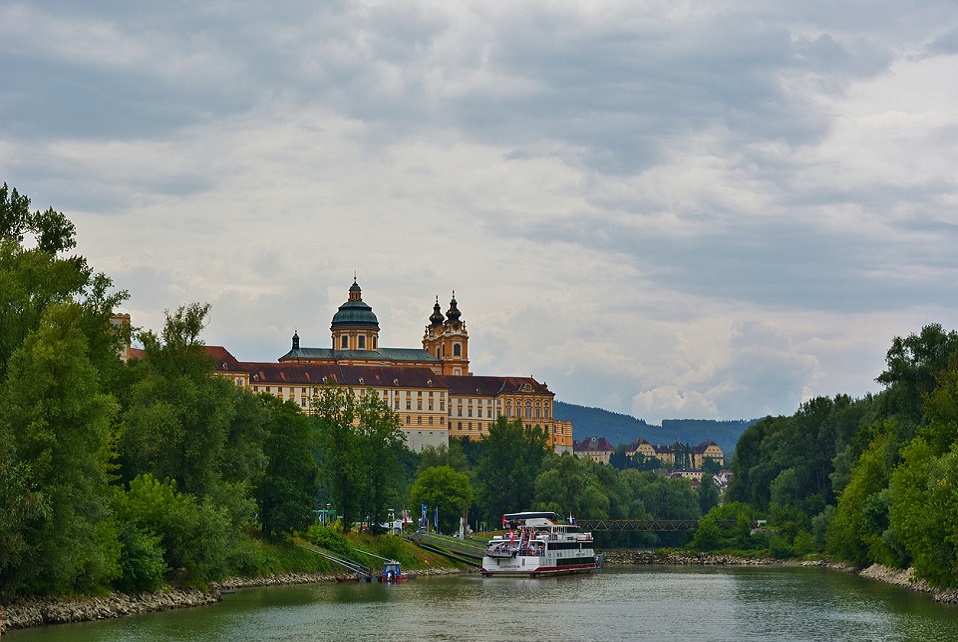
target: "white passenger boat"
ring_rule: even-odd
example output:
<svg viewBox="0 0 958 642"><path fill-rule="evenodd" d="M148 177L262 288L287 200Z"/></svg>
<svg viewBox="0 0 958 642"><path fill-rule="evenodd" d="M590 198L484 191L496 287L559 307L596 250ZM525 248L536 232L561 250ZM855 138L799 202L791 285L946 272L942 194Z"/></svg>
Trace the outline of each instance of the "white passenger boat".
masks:
<svg viewBox="0 0 958 642"><path fill-rule="evenodd" d="M501 576L540 576L592 572L600 567L600 560L595 554L591 533L580 533L576 524L570 518L569 523L560 524L555 512L522 512L503 515L503 527L509 530L506 534L493 537L485 549L481 571L484 577Z"/></svg>

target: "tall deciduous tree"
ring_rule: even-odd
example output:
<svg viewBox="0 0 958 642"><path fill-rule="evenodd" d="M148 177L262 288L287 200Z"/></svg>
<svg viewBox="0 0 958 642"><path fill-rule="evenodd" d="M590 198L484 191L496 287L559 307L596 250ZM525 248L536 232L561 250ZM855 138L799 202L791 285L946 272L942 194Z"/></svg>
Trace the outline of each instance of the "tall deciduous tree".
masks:
<svg viewBox="0 0 958 642"><path fill-rule="evenodd" d="M535 480L539 473L546 454L547 436L540 428L524 426L520 419L510 421L501 416L489 427L489 433L483 439L484 449L476 475L480 483L479 504L487 520L494 524L504 513L531 509L535 495Z"/></svg>
<svg viewBox="0 0 958 642"><path fill-rule="evenodd" d="M474 496L468 476L446 465L427 468L420 472L410 490L410 496L414 506L427 505L432 509L439 507L440 532L450 533L458 528L459 520L465 511L472 503Z"/></svg>
<svg viewBox="0 0 958 642"><path fill-rule="evenodd" d="M314 389L312 408L317 422L317 438L322 451L322 473L328 483L334 507L342 517L342 529L348 533L361 511L360 500L365 488L365 481L358 433L354 428L357 417L355 396L351 389L328 382Z"/></svg>
<svg viewBox="0 0 958 642"><path fill-rule="evenodd" d="M313 438L310 420L294 402L280 400L270 395L263 395L259 399L268 413L267 430L268 436L264 445L264 451L268 460L265 470L256 482L255 495L259 508L259 518L264 534L282 534L305 529L314 520L312 511L317 485L317 466L309 446Z"/></svg>
<svg viewBox="0 0 958 642"><path fill-rule="evenodd" d="M144 347L144 359L139 368L139 379L133 386L130 405L124 416L126 427L121 441L125 478L130 479L141 473L149 473L162 480L173 479L179 490L202 497L214 491L216 483L221 481L228 432L235 415L233 384L225 378L213 376L214 364L199 337L210 305L190 304L168 315L161 336L148 331L141 334Z"/></svg>
<svg viewBox="0 0 958 642"><path fill-rule="evenodd" d="M19 535L19 564L5 568L3 582L7 589L21 587L33 592L60 592L97 587L119 575L116 532L108 513L106 468L109 455L108 446L112 420L118 409L114 399L100 389L97 373L88 355L89 344L82 330L83 307L73 302L47 306L37 327L11 356L0 400L0 423L13 448L8 453L25 494L20 497L34 507L20 523L24 529Z"/></svg>
<svg viewBox="0 0 958 642"><path fill-rule="evenodd" d="M363 516L367 518L373 530L378 530L387 517L388 504L400 500L400 486L398 482L403 470L400 458L400 452L406 449L406 441L399 418L379 396L374 390L370 389L360 399L358 406L358 429L366 481L361 508Z"/></svg>

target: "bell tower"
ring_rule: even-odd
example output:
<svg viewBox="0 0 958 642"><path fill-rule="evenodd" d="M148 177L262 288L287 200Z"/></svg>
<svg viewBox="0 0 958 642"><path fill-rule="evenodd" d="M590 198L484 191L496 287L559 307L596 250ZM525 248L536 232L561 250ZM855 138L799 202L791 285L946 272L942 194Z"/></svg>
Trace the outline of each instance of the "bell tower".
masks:
<svg viewBox="0 0 958 642"><path fill-rule="evenodd" d="M449 307L444 318L437 297L432 314L429 318L430 324L426 326L423 342L423 348L441 361L441 374L445 375L462 376L469 375L468 334L465 324L461 319L461 314L453 291Z"/></svg>

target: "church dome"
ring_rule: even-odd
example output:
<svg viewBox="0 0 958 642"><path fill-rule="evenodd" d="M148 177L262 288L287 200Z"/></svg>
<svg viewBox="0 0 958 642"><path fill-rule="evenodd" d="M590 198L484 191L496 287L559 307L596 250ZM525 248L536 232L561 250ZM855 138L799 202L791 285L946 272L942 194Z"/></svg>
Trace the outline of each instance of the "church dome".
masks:
<svg viewBox="0 0 958 642"><path fill-rule="evenodd" d="M349 300L341 305L332 320L331 329L344 328L362 327L379 329L378 319L370 306L361 300L361 289L355 280L349 291Z"/></svg>

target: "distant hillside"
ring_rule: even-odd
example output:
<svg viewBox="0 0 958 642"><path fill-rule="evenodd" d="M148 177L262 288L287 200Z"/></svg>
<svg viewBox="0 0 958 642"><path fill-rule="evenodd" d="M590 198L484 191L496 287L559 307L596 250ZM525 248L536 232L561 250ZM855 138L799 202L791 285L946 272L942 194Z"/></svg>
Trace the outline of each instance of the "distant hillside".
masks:
<svg viewBox="0 0 958 642"><path fill-rule="evenodd" d="M668 444L679 440L685 443L696 444L706 439L716 441L730 460L738 439L745 429L757 420L718 421L714 420L686 419L663 420L663 426L652 425L634 417L597 408L587 407L554 401L554 414L556 418L573 421L573 436L577 441L596 435L605 437L612 445L627 444L640 436L653 444Z"/></svg>

